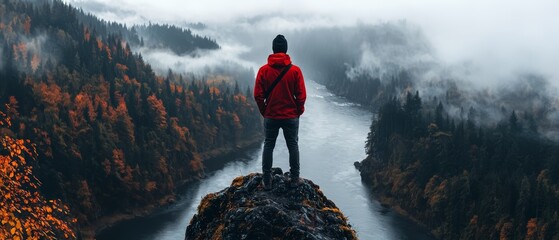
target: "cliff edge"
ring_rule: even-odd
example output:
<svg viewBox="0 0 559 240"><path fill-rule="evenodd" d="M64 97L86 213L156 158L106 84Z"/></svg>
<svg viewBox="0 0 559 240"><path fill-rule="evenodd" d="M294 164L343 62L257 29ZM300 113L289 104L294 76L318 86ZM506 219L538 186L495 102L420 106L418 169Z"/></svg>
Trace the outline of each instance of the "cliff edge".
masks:
<svg viewBox="0 0 559 240"><path fill-rule="evenodd" d="M235 178L230 186L219 192L209 194L203 198L198 208L198 212L193 216L187 229L185 239L189 240L214 239L314 239L357 239L355 231L351 227L346 218L333 202L327 199L321 191L318 185L307 179L302 179L302 183L296 188L289 187L288 175L282 173L281 169L274 169L272 190L265 191L261 183L262 175L255 173Z"/></svg>

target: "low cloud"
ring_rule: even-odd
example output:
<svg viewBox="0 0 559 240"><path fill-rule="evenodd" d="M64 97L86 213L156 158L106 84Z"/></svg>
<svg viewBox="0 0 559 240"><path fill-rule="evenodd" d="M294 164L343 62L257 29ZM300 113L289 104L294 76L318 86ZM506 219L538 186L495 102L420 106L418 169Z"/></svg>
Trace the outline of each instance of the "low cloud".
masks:
<svg viewBox="0 0 559 240"><path fill-rule="evenodd" d="M29 71L34 72L49 58L52 62L56 59L51 53L45 50L46 49L45 45L49 43L49 37L45 34L38 34L37 36L31 37L22 37L18 43L13 45L11 49L14 58L19 61L23 61L23 64L19 64L16 66L19 71Z"/></svg>
<svg viewBox="0 0 559 240"><path fill-rule="evenodd" d="M535 2L523 1L510 1L505 4L499 1L445 1L429 0L418 2L403 1L357 0L349 4L345 1L335 0L326 3L318 0L303 1L283 0L235 2L220 0L213 0L194 2L178 0L153 1L149 0L66 0L105 19L129 24L141 24L149 21L176 24L186 27L193 22L203 22L207 28L193 29L194 33L215 38L223 49L213 51L199 52L193 56L178 56L169 52L141 49L144 58L162 71L171 68L181 71L201 74L223 66L239 66L256 69L266 61L267 55L271 53L271 40L279 33L284 34L289 42L289 53L296 64L301 64L305 73L322 72L324 68L341 67L349 80L364 75L382 78L402 69L414 71L414 87L420 91L424 99L441 98L451 92L457 94L455 100L446 103L446 109L450 115L464 118L469 107L481 109L479 115L489 122L497 122L507 117L513 109L540 115L544 128L551 133L559 119L558 105L559 70L556 66L559 46L556 42L559 37L559 15L555 14L559 6L559 2L547 0ZM340 64L323 65L330 58L340 58Z"/></svg>
<svg viewBox="0 0 559 240"><path fill-rule="evenodd" d="M191 54L187 55L178 55L170 50L166 50L143 48L139 49L144 59L153 66L156 70L163 71L170 69L182 73L191 73L202 76L212 69L218 67L235 63L244 68L254 68L255 66L251 62L240 60L237 56L248 49L243 46L231 46L225 45L217 50L198 50Z"/></svg>
<svg viewBox="0 0 559 240"><path fill-rule="evenodd" d="M370 0L357 0L348 5L346 1L338 0L329 1L327 5L323 1L315 0L304 1L284 0L234 2L222 0L195 1L169 0L162 1L142 0L65 0L105 19L129 24L141 24L149 21L185 25L191 22L203 22L214 32L209 36L221 42L225 37L229 40L247 40L238 36L231 38L222 34L235 34L227 29L234 29L243 32L256 32L260 31L276 33L326 27L339 27L356 26L360 24L372 25L405 20L421 28L434 48L433 55L449 66L470 66L472 70L469 80L482 85L491 85L499 81L511 80L515 74L526 72L536 72L547 77L555 86L559 86L559 69L555 66L556 58L559 54L559 46L554 41L559 38L559 29L553 26L559 24L559 16L554 11L559 8L559 2L546 0L537 2L521 1L512 1L505 4L499 1L446 1L428 0L419 2ZM273 39L269 36L258 41ZM238 44L252 46L243 41ZM248 34L253 37L262 34Z"/></svg>

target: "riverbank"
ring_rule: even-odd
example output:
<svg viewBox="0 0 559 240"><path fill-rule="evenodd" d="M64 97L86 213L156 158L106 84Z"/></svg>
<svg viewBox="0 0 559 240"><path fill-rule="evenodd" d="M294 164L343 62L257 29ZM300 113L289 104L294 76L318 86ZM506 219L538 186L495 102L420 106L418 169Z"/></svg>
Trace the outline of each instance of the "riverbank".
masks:
<svg viewBox="0 0 559 240"><path fill-rule="evenodd" d="M382 207L389 209L393 211L399 215L411 221L420 227L423 228L432 235L432 237L436 239L440 239L441 238L436 235L436 233L432 231L427 227L425 223L421 222L420 220L416 218L398 204L396 203L395 198L394 198L384 195L378 191L372 191L374 195L374 198L380 203Z"/></svg>
<svg viewBox="0 0 559 240"><path fill-rule="evenodd" d="M423 229L430 234L432 238L437 239L441 238L433 231L430 230L426 224L411 214L397 202L397 199L386 194L386 192L381 191L377 188L373 187L375 186L374 180L369 176L363 176L366 175L373 174L371 166L364 166L363 163L364 159L362 162L358 162L354 163L355 168L360 172L362 184L367 188L368 188L371 194L371 197L378 201L383 208L389 209L404 218L414 223L419 227Z"/></svg>
<svg viewBox="0 0 559 240"><path fill-rule="evenodd" d="M176 188L174 193L166 195L145 206L138 207L133 209L128 209L125 211L101 217L100 219L80 229L80 234L83 239L93 239L104 231L122 222L151 215L162 208L167 207L176 202L177 198L177 190L184 188L188 184L200 180L200 177L196 177L180 182ZM262 135L257 135L236 143L235 145L218 148L199 154L204 164L213 162L217 159L222 159L230 155L256 147L262 143Z"/></svg>

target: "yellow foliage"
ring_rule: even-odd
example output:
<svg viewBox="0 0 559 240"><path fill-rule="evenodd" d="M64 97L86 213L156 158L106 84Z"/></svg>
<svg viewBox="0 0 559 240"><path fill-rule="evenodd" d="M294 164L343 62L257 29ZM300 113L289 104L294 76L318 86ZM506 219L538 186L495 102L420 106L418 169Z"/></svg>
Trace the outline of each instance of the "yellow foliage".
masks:
<svg viewBox="0 0 559 240"><path fill-rule="evenodd" d="M34 145L21 139L15 139L10 136L6 135L0 138L2 149L0 153L0 183L0 217L1 221L0 230L0 236L4 239L59 239L62 237L75 239L76 236L70 226L69 222L65 221L69 213L68 207L56 200L48 200L39 193L38 189L40 182L33 176L32 167L26 162L36 159L37 153ZM0 126L9 128L12 125L10 119L7 115L0 111ZM11 108L7 105L8 110Z"/></svg>
<svg viewBox="0 0 559 240"><path fill-rule="evenodd" d="M211 204L210 202L217 197L217 194L215 193L211 193L207 195L201 200L201 201L198 207L198 214L201 215L207 208L211 206Z"/></svg>
<svg viewBox="0 0 559 240"><path fill-rule="evenodd" d="M337 218L344 221L348 220L346 218L341 211L337 208L336 208L325 207L320 210L323 211L331 212L337 215Z"/></svg>
<svg viewBox="0 0 559 240"><path fill-rule="evenodd" d="M244 177L242 176L238 176L240 177L235 178L232 183L232 186L237 187L239 187L243 185L244 183Z"/></svg>

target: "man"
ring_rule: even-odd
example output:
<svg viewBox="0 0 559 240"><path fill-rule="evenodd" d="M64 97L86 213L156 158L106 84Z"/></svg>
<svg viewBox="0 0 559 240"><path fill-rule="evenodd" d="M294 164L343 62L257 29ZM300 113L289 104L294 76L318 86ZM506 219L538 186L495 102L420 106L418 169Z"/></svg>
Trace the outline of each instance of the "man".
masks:
<svg viewBox="0 0 559 240"><path fill-rule="evenodd" d="M289 152L290 176L290 185L293 187L298 186L300 169L299 164L298 134L299 122L299 117L304 113L304 105L306 98L306 92L303 75L299 67L292 64L290 57L287 53L288 45L284 35L277 35L272 44L273 54L269 55L267 64L263 65L259 70L256 79L254 91L254 96L260 111L264 118L265 138L262 160L263 182L265 189L269 190L272 186L272 182L271 169L273 161L273 151L280 128L283 129L283 133Z"/></svg>

